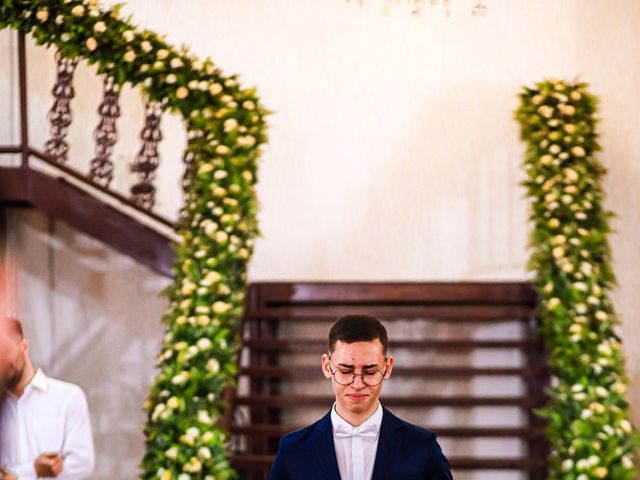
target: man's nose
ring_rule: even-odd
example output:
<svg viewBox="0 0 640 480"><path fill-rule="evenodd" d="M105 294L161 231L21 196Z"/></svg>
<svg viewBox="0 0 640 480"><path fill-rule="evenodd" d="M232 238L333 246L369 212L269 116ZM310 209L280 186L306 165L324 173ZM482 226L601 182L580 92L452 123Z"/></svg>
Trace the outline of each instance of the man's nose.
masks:
<svg viewBox="0 0 640 480"><path fill-rule="evenodd" d="M367 386L364 382L362 375L356 375L354 380L352 384L351 384L353 388L360 389L361 389Z"/></svg>

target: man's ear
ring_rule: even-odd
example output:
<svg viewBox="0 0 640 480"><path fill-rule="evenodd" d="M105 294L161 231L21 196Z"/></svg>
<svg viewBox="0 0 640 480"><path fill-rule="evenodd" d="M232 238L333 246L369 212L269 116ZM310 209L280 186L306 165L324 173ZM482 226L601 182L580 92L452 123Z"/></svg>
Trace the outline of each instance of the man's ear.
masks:
<svg viewBox="0 0 640 480"><path fill-rule="evenodd" d="M387 379L390 377L393 368L394 362L394 358L391 354L387 359L386 374L384 378Z"/></svg>
<svg viewBox="0 0 640 480"><path fill-rule="evenodd" d="M29 342L26 338L23 338L20 343L22 352L25 354L28 354L29 350L30 347Z"/></svg>
<svg viewBox="0 0 640 480"><path fill-rule="evenodd" d="M332 376L329 365L329 358L328 354L323 354L322 357L322 370L324 375L328 380Z"/></svg>

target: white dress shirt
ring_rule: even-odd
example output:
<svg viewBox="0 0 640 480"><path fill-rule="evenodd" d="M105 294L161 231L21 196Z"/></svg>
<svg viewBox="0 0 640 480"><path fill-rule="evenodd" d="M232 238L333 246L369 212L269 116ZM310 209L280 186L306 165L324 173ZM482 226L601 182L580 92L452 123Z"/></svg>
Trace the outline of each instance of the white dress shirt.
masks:
<svg viewBox="0 0 640 480"><path fill-rule="evenodd" d="M87 402L84 392L78 386L46 377L40 369L25 389L21 397L17 397L9 393L0 407L0 465L15 473L20 480L34 480L38 478L34 465L36 458L43 453L59 452L63 458L63 468L57 480L86 480L94 471L94 449Z"/></svg>
<svg viewBox="0 0 640 480"><path fill-rule="evenodd" d="M364 422L358 427L354 427L337 414L335 402L331 412L331 418L333 430L333 437L339 471L342 480L370 480L372 477L383 413L382 407L378 401L378 406L375 412Z"/></svg>

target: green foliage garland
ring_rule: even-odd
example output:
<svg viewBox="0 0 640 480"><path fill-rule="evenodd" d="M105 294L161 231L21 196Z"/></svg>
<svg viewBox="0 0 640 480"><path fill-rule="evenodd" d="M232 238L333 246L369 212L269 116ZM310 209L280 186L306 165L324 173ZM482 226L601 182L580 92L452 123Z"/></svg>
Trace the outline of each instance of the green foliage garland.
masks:
<svg viewBox="0 0 640 480"><path fill-rule="evenodd" d="M615 284L608 240L610 212L604 210L602 180L606 171L594 155L600 149L596 127L597 98L588 93L586 83L567 83L556 79L544 81L522 91L516 117L521 127L521 138L527 142L525 166L527 179L524 183L531 201L533 229L530 240L532 251L529 268L536 273L535 283L541 296L540 314L542 335L549 351L554 380L550 389L551 402L539 412L548 422L547 435L551 445L549 479L578 480L602 479L629 480L636 478L636 452L638 438L629 420L628 404L624 397L628 383L624 373L624 357L619 336L616 332L617 319L608 292Z"/></svg>
<svg viewBox="0 0 640 480"><path fill-rule="evenodd" d="M142 86L143 93L152 101L166 101L166 109L183 114L192 138L188 147L194 158L194 164L188 175L183 214L177 231L182 240L178 246L174 283L168 290L170 307L164 318L167 330L159 360L160 372L151 388L146 407L149 413L146 427L147 449L142 465L142 478L168 480L207 479L225 480L236 477L226 458L228 444L226 434L216 424L227 407L223 399L223 390L234 383L237 370L236 356L239 346L237 327L243 305L246 282L246 268L253 250L253 240L258 233L256 218L257 205L254 188L260 147L266 140L265 115L254 89L241 89L236 76L225 76L210 59L201 60L189 54L187 48L176 49L166 43L163 37L151 31L137 29L130 19L120 17L120 5L105 11L94 1L4 0L0 5L0 29L9 27L31 34L38 44L55 45L64 57L80 57L97 66L99 73L113 76L120 85L126 83Z"/></svg>

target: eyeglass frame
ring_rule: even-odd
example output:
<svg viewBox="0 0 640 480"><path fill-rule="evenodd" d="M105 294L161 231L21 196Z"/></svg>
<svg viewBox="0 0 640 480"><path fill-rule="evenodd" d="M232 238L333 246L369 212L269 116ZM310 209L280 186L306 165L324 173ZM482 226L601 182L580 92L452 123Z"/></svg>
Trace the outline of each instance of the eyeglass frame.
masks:
<svg viewBox="0 0 640 480"><path fill-rule="evenodd" d="M331 356L332 355L328 354L328 366L334 380L338 384L342 386L347 386L351 385L355 382L356 376L360 376L364 385L371 387L379 386L385 379L387 373L388 367L387 362L390 357L386 355L384 360L385 364L385 368L384 372L381 371L377 369L375 371L382 374L382 380L378 383L374 385L370 385L365 382L364 371L359 374L355 373L355 368L354 371L352 381L346 384L343 384L337 381L335 377L336 373L339 373L337 368L334 372L331 368Z"/></svg>

